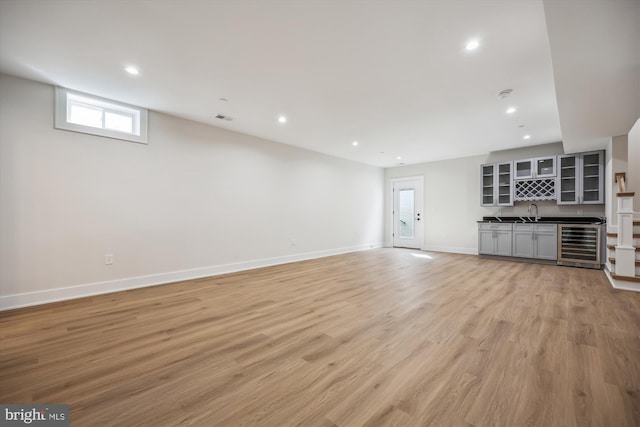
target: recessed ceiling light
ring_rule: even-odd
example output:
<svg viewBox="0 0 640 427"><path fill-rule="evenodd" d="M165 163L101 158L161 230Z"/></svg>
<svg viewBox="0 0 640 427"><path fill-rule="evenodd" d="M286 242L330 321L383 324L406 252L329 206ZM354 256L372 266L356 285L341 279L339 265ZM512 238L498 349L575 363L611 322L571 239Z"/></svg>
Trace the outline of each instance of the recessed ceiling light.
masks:
<svg viewBox="0 0 640 427"><path fill-rule="evenodd" d="M358 146L359 145L358 141L353 141L352 144L354 146Z"/></svg>
<svg viewBox="0 0 640 427"><path fill-rule="evenodd" d="M278 118L278 122L283 124L287 122L287 118L285 116L281 116L279 117Z"/></svg>
<svg viewBox="0 0 640 427"><path fill-rule="evenodd" d="M403 158L401 156L397 156L396 158L397 160L401 160Z"/></svg>
<svg viewBox="0 0 640 427"><path fill-rule="evenodd" d="M515 113L517 109L514 107L509 107L506 111L507 114L511 114Z"/></svg>
<svg viewBox="0 0 640 427"><path fill-rule="evenodd" d="M531 135L527 135L529 134L525 135L524 134L523 139L527 140L531 138Z"/></svg>
<svg viewBox="0 0 640 427"><path fill-rule="evenodd" d="M477 49L479 46L479 42L477 39L473 39L468 41L465 47L465 49L469 51Z"/></svg>
<svg viewBox="0 0 640 427"><path fill-rule="evenodd" d="M132 75L139 75L139 71L137 67L130 65L131 66L126 66L124 69L126 72Z"/></svg>

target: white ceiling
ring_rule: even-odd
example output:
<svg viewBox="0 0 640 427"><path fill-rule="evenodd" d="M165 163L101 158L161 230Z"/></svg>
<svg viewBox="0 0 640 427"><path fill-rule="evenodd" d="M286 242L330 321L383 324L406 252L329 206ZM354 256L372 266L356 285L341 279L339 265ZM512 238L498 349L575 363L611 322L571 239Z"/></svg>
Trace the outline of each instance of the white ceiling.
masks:
<svg viewBox="0 0 640 427"><path fill-rule="evenodd" d="M640 115L640 0L545 0L544 4L551 49L561 127L565 152L575 152L601 148L611 136L627 134Z"/></svg>
<svg viewBox="0 0 640 427"><path fill-rule="evenodd" d="M632 99L602 114L616 118L617 109L626 109L625 119L605 121L565 100L575 96L584 104L580 86L575 87L575 64L562 56L577 43L550 43L544 15L560 41L575 41L588 26L572 21L571 7L547 7L557 0L543 0L343 1L122 1L0 0L0 71L109 98L252 135L382 167L480 154L502 149L560 141L566 133L574 147L602 144L599 133L609 136L626 133L626 115L640 114ZM633 70L624 85L633 84L639 69L634 67L638 38L618 47L617 60L628 60ZM588 81L602 89L619 83L602 74ZM637 0L591 0L595 3L624 4L623 10L634 10ZM579 50L593 50L591 59L610 48L604 41L594 48L577 46ZM123 72L124 65L136 64L142 72L136 78ZM463 49L468 39L479 38L481 45L475 52ZM497 93L506 88L514 89L510 99L497 99ZM235 118L231 123L214 118L218 112ZM559 117L554 84L554 72L561 108ZM519 109L514 115L504 114L511 104ZM276 121L281 113L289 118L284 126ZM618 42L614 33L606 41Z"/></svg>

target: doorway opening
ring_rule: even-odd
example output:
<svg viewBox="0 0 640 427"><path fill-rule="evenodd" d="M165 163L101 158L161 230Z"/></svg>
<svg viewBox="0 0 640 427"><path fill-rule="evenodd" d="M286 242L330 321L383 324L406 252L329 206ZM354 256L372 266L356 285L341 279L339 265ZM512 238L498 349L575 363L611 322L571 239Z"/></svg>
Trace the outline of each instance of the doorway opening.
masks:
<svg viewBox="0 0 640 427"><path fill-rule="evenodd" d="M424 177L410 177L406 178L391 179L392 200L392 247L399 247L417 249L421 249L423 241L423 226L424 222L423 213L423 185Z"/></svg>

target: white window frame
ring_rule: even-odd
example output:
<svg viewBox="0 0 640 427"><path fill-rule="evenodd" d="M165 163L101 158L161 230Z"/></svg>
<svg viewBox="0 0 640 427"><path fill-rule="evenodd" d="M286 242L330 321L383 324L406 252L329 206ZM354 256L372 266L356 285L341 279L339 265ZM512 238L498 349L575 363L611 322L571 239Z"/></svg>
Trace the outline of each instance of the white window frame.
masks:
<svg viewBox="0 0 640 427"><path fill-rule="evenodd" d="M138 143L147 144L147 133L148 111L143 108L84 93L60 87L55 87L55 105L54 124L55 128L122 140L130 141ZM69 113L71 104L75 102L83 104L102 111L102 121L103 127L95 127L69 122ZM133 121L133 133L104 128L104 114L110 112L131 117Z"/></svg>

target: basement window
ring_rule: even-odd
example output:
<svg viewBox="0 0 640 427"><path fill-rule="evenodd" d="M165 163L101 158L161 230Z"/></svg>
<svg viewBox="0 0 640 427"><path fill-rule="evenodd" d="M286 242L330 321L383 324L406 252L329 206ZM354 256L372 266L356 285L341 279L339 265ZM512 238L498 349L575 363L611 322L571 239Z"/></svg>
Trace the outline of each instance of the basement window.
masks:
<svg viewBox="0 0 640 427"><path fill-rule="evenodd" d="M147 110L139 107L63 88L56 87L55 96L56 100L55 109L55 127L60 129L147 144Z"/></svg>

